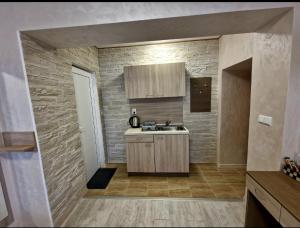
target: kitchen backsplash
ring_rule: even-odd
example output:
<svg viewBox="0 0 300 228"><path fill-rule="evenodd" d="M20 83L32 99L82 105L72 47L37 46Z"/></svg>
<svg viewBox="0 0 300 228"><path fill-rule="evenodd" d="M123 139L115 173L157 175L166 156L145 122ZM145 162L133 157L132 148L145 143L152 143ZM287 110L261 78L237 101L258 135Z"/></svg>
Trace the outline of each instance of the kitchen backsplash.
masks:
<svg viewBox="0 0 300 228"><path fill-rule="evenodd" d="M168 118L173 122L178 121L182 119L185 125L190 131L190 152L191 162L216 162L217 124L217 80L218 58L218 39L212 40L204 40L163 44L113 48L99 49L100 79L104 119L106 145L108 157L108 162L126 162L126 155L124 133L129 127L128 122L131 113L130 108L137 108L137 115L140 115L142 121L150 118L155 119L160 122ZM133 65L167 63L172 62L186 62L186 97L182 98L150 99L145 99L129 101L125 96L123 66ZM189 89L190 77L212 77L212 101L211 112L190 113L190 94Z"/></svg>
<svg viewBox="0 0 300 228"><path fill-rule="evenodd" d="M155 123L163 123L167 121L168 120L172 122L173 123L183 123L183 101L182 97L178 97L174 98L157 98L139 99L129 100L130 108L134 108L137 110L137 114L139 117L141 122L149 120L153 120L157 122Z"/></svg>

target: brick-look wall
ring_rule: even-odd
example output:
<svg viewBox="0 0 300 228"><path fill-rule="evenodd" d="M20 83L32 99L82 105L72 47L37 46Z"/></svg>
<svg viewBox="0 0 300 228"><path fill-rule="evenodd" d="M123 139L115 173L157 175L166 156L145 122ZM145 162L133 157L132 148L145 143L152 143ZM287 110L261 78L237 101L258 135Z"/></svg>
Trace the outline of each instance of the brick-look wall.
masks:
<svg viewBox="0 0 300 228"><path fill-rule="evenodd" d="M78 201L85 186L86 181L83 157L81 153L81 149L80 136L76 108L75 93L71 69L73 63L82 66L96 72L99 79L98 49L94 48L62 49L54 50L50 50L40 45L28 37L22 35L22 41L27 74L34 113L42 158L43 165L52 215L55 225L59 225L66 216Z"/></svg>
<svg viewBox="0 0 300 228"><path fill-rule="evenodd" d="M123 134L128 127L127 123L130 115L130 110L129 103L125 96L123 73L123 66L130 65L149 64L173 62L185 62L187 74L186 81L186 96L183 100L183 117L184 123L190 131L190 152L191 162L216 162L217 121L217 93L218 43L217 39L212 40L204 40L176 43L114 48L99 49L100 76L104 116L106 139L106 145L108 153L108 162L125 162L126 158L124 138ZM205 77L208 76L212 77L212 109L210 113L190 113L190 104L189 81L189 77Z"/></svg>

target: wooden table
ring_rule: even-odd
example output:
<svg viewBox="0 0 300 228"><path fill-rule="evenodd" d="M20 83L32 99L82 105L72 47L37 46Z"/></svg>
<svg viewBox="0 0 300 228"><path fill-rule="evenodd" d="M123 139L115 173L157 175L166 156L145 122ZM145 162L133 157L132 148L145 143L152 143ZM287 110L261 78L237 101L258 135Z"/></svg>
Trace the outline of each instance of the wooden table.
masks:
<svg viewBox="0 0 300 228"><path fill-rule="evenodd" d="M248 171L246 178L246 184L248 192L247 197L246 217L245 226L273 226L296 227L300 227L300 182L297 182L281 172L255 171Z"/></svg>

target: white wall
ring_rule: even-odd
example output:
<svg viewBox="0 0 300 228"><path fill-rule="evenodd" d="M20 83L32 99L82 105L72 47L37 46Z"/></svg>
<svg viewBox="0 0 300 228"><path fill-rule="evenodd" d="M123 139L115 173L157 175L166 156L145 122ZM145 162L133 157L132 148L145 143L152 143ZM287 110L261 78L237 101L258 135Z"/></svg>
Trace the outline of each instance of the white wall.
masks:
<svg viewBox="0 0 300 228"><path fill-rule="evenodd" d="M89 24L96 24L117 22L160 18L180 16L198 15L203 14L278 7L295 6L294 48L293 52L292 69L292 76L298 81L300 70L297 64L300 54L300 7L299 3L194 3L140 3L0 3L0 111L0 127L4 130L10 131L35 130L35 126L33 116L22 60L20 53L20 45L17 35L17 30L23 30L56 27L75 26ZM41 162L40 153L33 154L29 154L23 155L19 154L13 155L1 155L1 161L3 165L4 174L6 179L9 196L13 201L13 210L17 223L14 225L34 225L38 226L47 225L51 225L51 221ZM290 94L294 94L295 89L291 87Z"/></svg>
<svg viewBox="0 0 300 228"><path fill-rule="evenodd" d="M284 134L283 152L283 156L289 156L293 159L295 154L300 152L300 120L299 116L300 110L300 69L299 65L300 61L300 53L299 49L300 39L300 30L299 26L300 18L300 12L298 8L294 10L293 25L293 33L292 42L293 46L292 49L291 64L290 75L288 85L288 89L286 109L285 119Z"/></svg>
<svg viewBox="0 0 300 228"><path fill-rule="evenodd" d="M0 221L1 221L8 216L8 213L4 197L4 195L1 183L0 184Z"/></svg>

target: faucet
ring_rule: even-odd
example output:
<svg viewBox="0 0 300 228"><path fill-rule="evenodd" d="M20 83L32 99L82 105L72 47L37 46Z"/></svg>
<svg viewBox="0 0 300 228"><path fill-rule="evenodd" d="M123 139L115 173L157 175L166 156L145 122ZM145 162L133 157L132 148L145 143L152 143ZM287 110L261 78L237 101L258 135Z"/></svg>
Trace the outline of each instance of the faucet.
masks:
<svg viewBox="0 0 300 228"><path fill-rule="evenodd" d="M171 122L172 121L167 120L165 123L166 126L169 126Z"/></svg>

